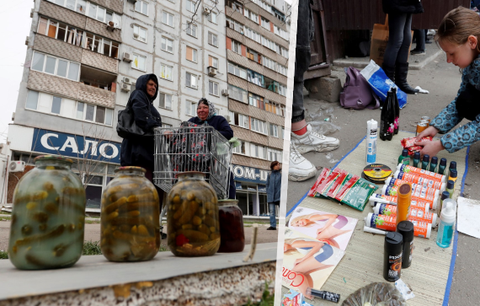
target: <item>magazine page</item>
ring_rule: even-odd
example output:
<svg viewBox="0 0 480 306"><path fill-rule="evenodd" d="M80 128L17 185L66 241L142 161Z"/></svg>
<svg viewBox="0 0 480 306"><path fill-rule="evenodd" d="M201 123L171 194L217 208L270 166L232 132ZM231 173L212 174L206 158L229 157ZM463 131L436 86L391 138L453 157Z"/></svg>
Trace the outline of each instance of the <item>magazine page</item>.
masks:
<svg viewBox="0 0 480 306"><path fill-rule="evenodd" d="M289 228L320 241L324 241L330 245L340 249L345 250L353 233L358 220L354 218L346 217L342 215L321 211L303 207L297 207L293 213L288 223Z"/></svg>

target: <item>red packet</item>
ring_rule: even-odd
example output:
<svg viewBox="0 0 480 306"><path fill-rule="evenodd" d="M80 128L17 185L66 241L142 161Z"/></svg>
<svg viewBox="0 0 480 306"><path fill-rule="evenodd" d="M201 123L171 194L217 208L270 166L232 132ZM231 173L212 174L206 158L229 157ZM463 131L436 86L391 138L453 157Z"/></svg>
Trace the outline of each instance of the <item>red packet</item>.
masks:
<svg viewBox="0 0 480 306"><path fill-rule="evenodd" d="M332 199L334 199L336 194L341 186L345 179L348 174L349 173L341 169L339 174L329 188L327 194L326 192L326 196Z"/></svg>
<svg viewBox="0 0 480 306"><path fill-rule="evenodd" d="M360 177L356 175L352 175L350 179L346 179L344 184L340 187L340 189L335 196L335 199L339 201L341 201L341 200L348 190L357 182Z"/></svg>
<svg viewBox="0 0 480 306"><path fill-rule="evenodd" d="M319 196L319 194L322 196L326 196L326 191L328 191L328 187L331 185L334 180L339 174L341 170L337 169L333 169L328 175L318 186L316 190L317 192L316 196Z"/></svg>
<svg viewBox="0 0 480 306"><path fill-rule="evenodd" d="M317 190L318 185L320 185L327 176L330 171L331 170L327 168L323 168L321 172L316 181L312 187L309 191L307 195L314 198L317 192L316 190Z"/></svg>

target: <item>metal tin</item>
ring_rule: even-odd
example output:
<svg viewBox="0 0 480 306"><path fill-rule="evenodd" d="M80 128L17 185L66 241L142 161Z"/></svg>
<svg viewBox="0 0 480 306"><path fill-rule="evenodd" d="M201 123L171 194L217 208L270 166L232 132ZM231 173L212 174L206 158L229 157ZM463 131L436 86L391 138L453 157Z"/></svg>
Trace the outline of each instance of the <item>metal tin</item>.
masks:
<svg viewBox="0 0 480 306"><path fill-rule="evenodd" d="M424 122L421 122L417 124L416 131L416 136L423 131L428 127L428 124Z"/></svg>
<svg viewBox="0 0 480 306"><path fill-rule="evenodd" d="M428 121L429 124L431 120L429 116L422 116L421 119L422 122L423 120Z"/></svg>

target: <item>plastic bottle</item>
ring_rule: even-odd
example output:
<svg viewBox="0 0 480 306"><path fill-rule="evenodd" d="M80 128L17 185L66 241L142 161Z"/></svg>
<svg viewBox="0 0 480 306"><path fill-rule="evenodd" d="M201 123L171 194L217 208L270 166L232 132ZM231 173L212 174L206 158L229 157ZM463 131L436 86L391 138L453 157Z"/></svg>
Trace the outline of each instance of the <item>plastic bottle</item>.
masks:
<svg viewBox="0 0 480 306"><path fill-rule="evenodd" d="M394 134L398 134L399 128L399 122L400 110L396 87L393 87L392 90L394 98L394 107L395 111L394 124Z"/></svg>
<svg viewBox="0 0 480 306"><path fill-rule="evenodd" d="M448 180L451 180L455 182L453 183L456 183L457 177L457 171L456 169L452 169L450 172L450 174Z"/></svg>
<svg viewBox="0 0 480 306"><path fill-rule="evenodd" d="M368 165L376 162L376 150L378 135L378 123L376 120L372 119L368 121L367 122L367 133L366 140L367 138L366 144L367 148L366 149L366 164Z"/></svg>
<svg viewBox="0 0 480 306"><path fill-rule="evenodd" d="M396 208L397 203L388 201L382 198L377 193L369 198L369 202L373 207L373 211L378 214L389 215L396 214L397 209ZM429 203L425 202L419 202L412 200L410 206L411 209L417 209L421 210L426 213L430 211L430 207ZM395 208L392 207L395 206Z"/></svg>
<svg viewBox="0 0 480 306"><path fill-rule="evenodd" d="M440 181L446 183L448 177L445 176L440 174L431 172L427 170L423 170L418 168L407 165L406 165L401 164L397 165L397 170L404 172L408 174L411 174L417 177L422 177L427 178L433 180Z"/></svg>
<svg viewBox="0 0 480 306"><path fill-rule="evenodd" d="M442 212L441 214L440 223L438 231L437 240L436 242L439 247L445 248L449 247L452 241L453 236L455 219L456 213L456 202L452 199L446 199L443 204Z"/></svg>
<svg viewBox="0 0 480 306"><path fill-rule="evenodd" d="M455 161L451 161L449 167L449 172L448 176L450 176L450 172L454 169L455 170L457 170L457 163Z"/></svg>
<svg viewBox="0 0 480 306"><path fill-rule="evenodd" d="M386 179L385 184L386 185L390 184L395 186L399 186L402 183L407 182L407 181L412 183L412 186L414 189L413 184L436 189L442 192L444 191L446 187L446 183L438 182L440 181L429 180L425 179L420 181L417 183L415 183L411 181L405 180L398 178L399 177L407 176L404 173L396 171L393 177L390 177Z"/></svg>
<svg viewBox="0 0 480 306"><path fill-rule="evenodd" d="M450 193L449 194L449 198L452 198L453 195L455 182L453 180L449 180L447 183L446 192Z"/></svg>
<svg viewBox="0 0 480 306"><path fill-rule="evenodd" d="M411 265L414 246L413 242L414 238L414 227L412 222L408 221L403 221L398 224L397 228L397 232L401 234L403 238L403 244L402 265L402 269L407 268Z"/></svg>
<svg viewBox="0 0 480 306"><path fill-rule="evenodd" d="M401 276L402 259L403 247L403 237L400 233L394 232L390 232L386 234L384 248L384 271L383 275L386 280L392 282L397 281Z"/></svg>
<svg viewBox="0 0 480 306"><path fill-rule="evenodd" d="M418 167L420 160L420 152L415 152L413 158L413 165L414 167Z"/></svg>
<svg viewBox="0 0 480 306"><path fill-rule="evenodd" d="M380 127L380 139L384 141L386 140L391 141L394 133L394 121L395 117L394 102L394 97L391 88L388 92L386 100L382 108L381 114Z"/></svg>
<svg viewBox="0 0 480 306"><path fill-rule="evenodd" d="M399 156L398 161L399 164L402 163L406 165L409 165L410 158L408 154L408 149L403 149L402 152L403 153Z"/></svg>
<svg viewBox="0 0 480 306"><path fill-rule="evenodd" d="M396 231L395 217L393 216L380 215L372 213L368 213L366 217L364 218L365 226L382 230L391 231ZM414 236L417 237L429 238L431 234L432 228L432 224L425 222L421 222L414 220L408 220L413 223L414 227Z"/></svg>
<svg viewBox="0 0 480 306"><path fill-rule="evenodd" d="M443 191L441 195L440 202L438 206L438 212L437 212L439 216L441 216L441 212L443 205L444 200L450 198L450 193L447 191Z"/></svg>
<svg viewBox="0 0 480 306"><path fill-rule="evenodd" d="M434 155L431 159L430 164L429 171L433 172L437 172L438 158L435 156Z"/></svg>
<svg viewBox="0 0 480 306"><path fill-rule="evenodd" d="M445 171L446 167L447 160L445 158L441 158L438 169L438 173L443 175Z"/></svg>
<svg viewBox="0 0 480 306"><path fill-rule="evenodd" d="M410 221L415 220L420 222L424 222L431 223L434 228L437 223L437 214L425 211L427 208L429 211L429 206L420 207L412 206L410 208L410 215L408 219ZM375 214L391 216L396 216L397 212L397 206L395 205L378 203L373 209L373 211Z"/></svg>
<svg viewBox="0 0 480 306"><path fill-rule="evenodd" d="M428 167L430 158L428 154L426 154L423 156L421 169L425 170L429 170L427 169Z"/></svg>

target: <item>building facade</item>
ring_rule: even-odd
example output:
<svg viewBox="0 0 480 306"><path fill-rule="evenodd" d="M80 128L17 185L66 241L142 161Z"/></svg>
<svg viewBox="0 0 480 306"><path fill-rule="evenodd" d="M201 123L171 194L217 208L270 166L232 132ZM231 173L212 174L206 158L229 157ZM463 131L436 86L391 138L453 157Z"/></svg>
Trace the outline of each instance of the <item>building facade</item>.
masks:
<svg viewBox="0 0 480 306"><path fill-rule="evenodd" d="M154 103L161 115L165 126L176 126L196 115L196 104L202 96L214 103L220 115L230 119L236 136L243 140L241 150L234 154L233 169L238 176L237 186L246 178L238 168L248 166L243 172L250 173L253 165L264 178L268 162L267 155L258 156L244 149L248 139L259 139L252 143L281 152L283 117L263 110L251 118L253 129L264 129L253 118L269 122L276 122L278 137L270 137L268 131L252 132L236 123L238 116L251 116L249 112L256 113L249 104L232 99L230 87L234 77L246 82L236 86L249 91L248 80L237 77L229 72L230 62L241 63L230 55L231 41L227 37L230 6L219 0L37 0L31 14L32 20L31 32L26 42L27 48L26 63L19 92L13 125L10 125L8 138L12 161L23 161L28 165L33 165L33 157L47 153L68 156L74 160L73 170L81 176L87 191L87 207L98 208L103 189L114 176L114 170L118 167L121 141L115 130L118 111L124 109L138 77L146 73L155 73L159 79L159 93ZM278 73L268 74L259 69L264 66L252 62L254 73L262 72L281 84L287 84ZM271 91L269 98L280 106L285 104L285 97ZM262 92L268 87L256 85L258 89L249 92L268 97ZM259 214L260 210L244 209L246 214ZM10 201L15 181L9 180ZM260 183L254 188L261 191ZM247 162L253 155L254 162ZM252 3L258 11L261 7Z"/></svg>

